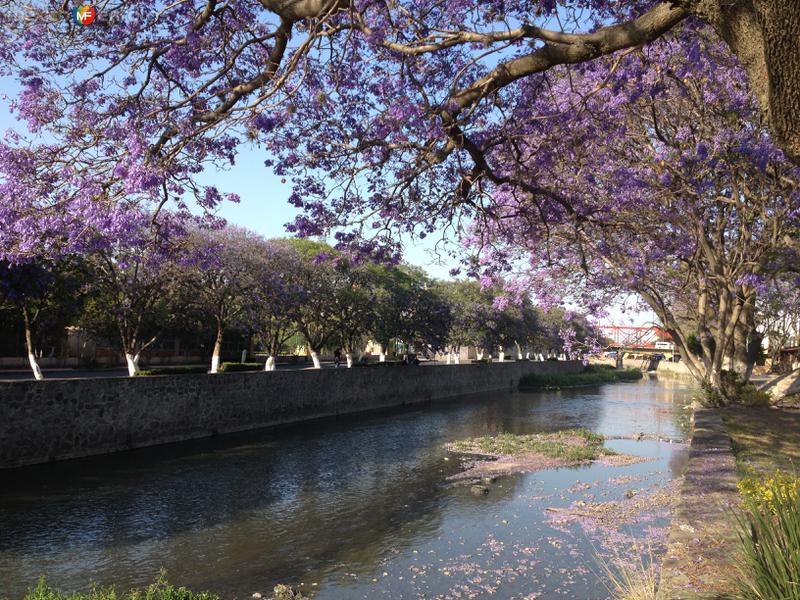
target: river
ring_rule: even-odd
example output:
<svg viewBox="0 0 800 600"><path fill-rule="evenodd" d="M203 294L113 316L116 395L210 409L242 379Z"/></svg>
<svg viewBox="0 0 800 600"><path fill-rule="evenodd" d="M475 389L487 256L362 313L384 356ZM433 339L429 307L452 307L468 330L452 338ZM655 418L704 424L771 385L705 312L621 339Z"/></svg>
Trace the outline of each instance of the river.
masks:
<svg viewBox="0 0 800 600"><path fill-rule="evenodd" d="M240 600L260 591L266 597L277 582L297 586L318 600L348 600L360 598L605 598L604 569L595 556L617 552L613 546L661 544L669 519L658 506L623 523L604 523L559 517L576 503L616 501L627 507L656 490L670 492L670 482L680 476L687 453L686 445L656 440L608 439L607 448L652 459L627 466L592 465L502 477L486 495L475 496L468 486L448 486L446 478L460 469L460 460L443 449L445 442L496 432L530 433L582 426L610 437L647 433L649 438L686 439L689 390L680 382L645 380L639 382L539 393L498 393L478 395L416 408L311 423L16 470L0 474L0 598L17 600L44 574L49 584L64 591L86 590L91 582L123 588L148 584L165 568L170 582Z"/></svg>

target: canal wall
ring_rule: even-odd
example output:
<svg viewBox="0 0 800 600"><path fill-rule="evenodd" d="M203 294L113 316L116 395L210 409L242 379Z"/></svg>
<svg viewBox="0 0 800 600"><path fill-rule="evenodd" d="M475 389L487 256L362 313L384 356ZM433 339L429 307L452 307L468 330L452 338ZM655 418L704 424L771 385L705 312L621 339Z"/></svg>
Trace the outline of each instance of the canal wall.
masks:
<svg viewBox="0 0 800 600"><path fill-rule="evenodd" d="M0 382L0 469L107 453L320 418L433 401L474 393L514 389L522 376L529 374L564 374L580 372L583 368L580 361L521 362L409 367L380 367L197 375Z"/></svg>

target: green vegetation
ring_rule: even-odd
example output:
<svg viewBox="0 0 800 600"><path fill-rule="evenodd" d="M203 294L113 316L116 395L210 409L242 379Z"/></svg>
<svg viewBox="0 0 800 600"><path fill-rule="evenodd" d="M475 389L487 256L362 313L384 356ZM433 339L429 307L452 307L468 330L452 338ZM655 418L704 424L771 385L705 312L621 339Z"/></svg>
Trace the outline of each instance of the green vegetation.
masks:
<svg viewBox="0 0 800 600"><path fill-rule="evenodd" d="M156 367L148 369L143 369L136 372L135 376L140 377L144 376L167 375L190 374L208 374L208 367L203 365L190 365L188 366L164 367Z"/></svg>
<svg viewBox="0 0 800 600"><path fill-rule="evenodd" d="M719 388L715 388L705 381L700 384L702 392L700 400L704 406L713 407L719 407L731 404L740 404L746 406L768 406L771 402L771 397L768 393L761 391L752 383L743 381L735 371L722 370L721 375L721 383Z"/></svg>
<svg viewBox="0 0 800 600"><path fill-rule="evenodd" d="M742 549L741 576L737 580L740 598L750 600L800 600L800 498L798 494L798 479L782 474L750 487L745 486L745 514L741 521L742 529L740 536Z"/></svg>
<svg viewBox="0 0 800 600"><path fill-rule="evenodd" d="M47 586L44 577L40 579L36 587L28 592L23 600L220 600L219 596L208 592L196 593L184 587L176 587L168 583L163 572L162 572L154 583L143 589L136 589L123 593L119 593L112 587L107 588L93 587L91 591L87 593L64 594ZM306 596L288 586L280 584L274 587L272 596L273 600L309 600Z"/></svg>
<svg viewBox="0 0 800 600"><path fill-rule="evenodd" d="M265 366L264 363L248 362L243 363L241 362L222 362L218 368L218 372L222 373L229 372L256 371L263 370Z"/></svg>
<svg viewBox="0 0 800 600"><path fill-rule="evenodd" d="M800 413L792 410L781 410L763 407L733 407L723 410L722 415L730 436L737 463L737 467L741 475L762 478L778 471L797 472L800 467Z"/></svg>
<svg viewBox="0 0 800 600"><path fill-rule="evenodd" d="M49 587L42 577L36 587L25 596L23 600L219 600L219 597L208 592L196 593L182 587L174 587L168 583L163 574L158 577L154 583L141 590L131 590L125 593L119 593L113 588L104 588L94 587L89 593L82 593L64 594Z"/></svg>
<svg viewBox="0 0 800 600"><path fill-rule="evenodd" d="M521 391L548 389L555 389L586 386L623 381L632 381L641 379L643 376L641 370L632 368L617 370L603 366L589 365L584 372L575 374L544 375L532 374L525 376L520 380L519 387Z"/></svg>
<svg viewBox="0 0 800 600"><path fill-rule="evenodd" d="M648 548L647 559L639 554L633 559L621 556L617 553L609 559L599 553L596 557L605 575L604 584L613 600L656 600L658 593L659 576L657 562L653 554L652 549ZM639 549L634 547L635 552Z"/></svg>
<svg viewBox="0 0 800 600"><path fill-rule="evenodd" d="M390 360L392 361L376 362L355 362L353 366L356 367L370 367L374 368L377 367L385 367L404 366L407 364L401 360Z"/></svg>
<svg viewBox="0 0 800 600"><path fill-rule="evenodd" d="M743 477L737 485L743 497L744 514L740 518L740 555L737 581L739 598L750 600L800 600L800 480L797 475L797 469L800 464L800 414L794 411L757 407L739 407L726 408L722 413L736 456L738 470Z"/></svg>
<svg viewBox="0 0 800 600"><path fill-rule="evenodd" d="M571 429L550 433L520 435L505 433L494 436L485 436L453 442L449 447L453 451L458 452L497 455L516 455L528 453L536 453L548 458L579 462L597 459L601 456L614 455L614 452L603 448L604 437L585 429Z"/></svg>

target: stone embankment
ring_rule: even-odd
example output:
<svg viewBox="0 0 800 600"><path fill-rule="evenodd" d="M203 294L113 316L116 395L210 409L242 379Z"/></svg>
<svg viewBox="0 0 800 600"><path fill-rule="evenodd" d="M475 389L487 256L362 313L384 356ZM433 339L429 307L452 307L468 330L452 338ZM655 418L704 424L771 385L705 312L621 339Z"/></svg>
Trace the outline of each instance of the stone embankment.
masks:
<svg viewBox="0 0 800 600"><path fill-rule="evenodd" d="M206 375L177 375L148 377L0 382L0 469L106 453L308 420L433 401L474 393L515 389L521 377L529 374L558 375L582 372L583 366L580 361L519 362L489 364L412 367L379 367L310 371L284 371Z"/></svg>
<svg viewBox="0 0 800 600"><path fill-rule="evenodd" d="M740 498L737 488L736 464L729 437L719 412L713 409L699 408L695 412L688 464L671 526L666 555L662 566L658 600L677 600L721 597L733 588L732 577L735 577L735 559L738 536L735 529L737 521L735 512L739 506Z"/></svg>

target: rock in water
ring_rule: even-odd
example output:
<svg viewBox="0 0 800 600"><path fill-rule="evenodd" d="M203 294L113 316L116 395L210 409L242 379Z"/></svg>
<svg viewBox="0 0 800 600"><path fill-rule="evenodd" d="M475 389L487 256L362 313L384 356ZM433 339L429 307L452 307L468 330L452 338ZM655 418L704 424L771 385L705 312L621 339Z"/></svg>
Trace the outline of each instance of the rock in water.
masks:
<svg viewBox="0 0 800 600"><path fill-rule="evenodd" d="M489 493L489 487L485 485L474 485L470 488L473 495L480 496L485 495Z"/></svg>

